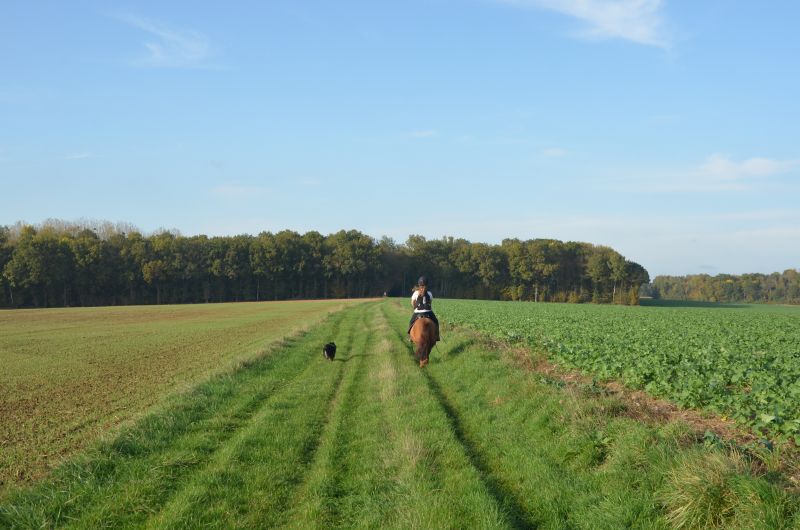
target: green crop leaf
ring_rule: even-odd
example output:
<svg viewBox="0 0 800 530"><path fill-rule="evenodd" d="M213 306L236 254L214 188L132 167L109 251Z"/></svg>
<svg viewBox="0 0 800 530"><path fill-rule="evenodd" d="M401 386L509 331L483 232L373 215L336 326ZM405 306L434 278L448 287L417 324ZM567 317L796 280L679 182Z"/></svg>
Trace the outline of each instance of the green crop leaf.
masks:
<svg viewBox="0 0 800 530"><path fill-rule="evenodd" d="M776 418L776 416L767 414L759 414L759 419L762 423L767 424L773 422Z"/></svg>
<svg viewBox="0 0 800 530"><path fill-rule="evenodd" d="M577 369L595 377L613 379L673 401L682 407L700 407L728 417L767 435L780 435L800 431L800 425L788 425L784 418L800 418L800 311L793 307L754 306L746 309L706 308L622 307L585 304L545 304L455 300L440 300L440 308L448 320L512 342L519 337L537 337L536 345L546 350L550 359L565 368Z"/></svg>

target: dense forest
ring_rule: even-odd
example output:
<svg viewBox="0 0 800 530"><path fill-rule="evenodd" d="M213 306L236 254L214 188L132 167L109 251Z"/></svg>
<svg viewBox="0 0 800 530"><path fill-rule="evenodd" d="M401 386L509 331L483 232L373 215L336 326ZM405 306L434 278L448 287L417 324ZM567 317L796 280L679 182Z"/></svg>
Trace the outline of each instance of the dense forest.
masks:
<svg viewBox="0 0 800 530"><path fill-rule="evenodd" d="M342 231L325 236L313 231L302 234L289 230L223 237L183 236L171 230L144 235L131 226L97 222L73 223L51 220L37 226L20 223L0 230L0 307L38 307L180 303L378 296L407 295L421 274L428 275L432 292L441 297L636 304L638 288L649 281L647 270L608 247L546 239L525 240L507 239L497 246L448 237L433 240L414 234L402 245L388 238L375 239L356 230Z"/></svg>
<svg viewBox="0 0 800 530"><path fill-rule="evenodd" d="M800 271L788 268L784 273L731 275L723 274L712 276L705 274L682 276L657 276L648 288L650 294L655 298L717 302L782 303L800 304Z"/></svg>

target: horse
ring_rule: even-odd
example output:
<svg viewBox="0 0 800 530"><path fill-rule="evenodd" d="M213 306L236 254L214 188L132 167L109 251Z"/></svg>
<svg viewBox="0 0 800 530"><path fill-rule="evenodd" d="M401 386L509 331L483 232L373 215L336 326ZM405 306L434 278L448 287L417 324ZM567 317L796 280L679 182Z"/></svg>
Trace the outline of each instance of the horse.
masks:
<svg viewBox="0 0 800 530"><path fill-rule="evenodd" d="M422 318L416 319L410 331L410 336L416 347L415 354L421 368L428 364L429 355L436 342L436 324L429 318Z"/></svg>

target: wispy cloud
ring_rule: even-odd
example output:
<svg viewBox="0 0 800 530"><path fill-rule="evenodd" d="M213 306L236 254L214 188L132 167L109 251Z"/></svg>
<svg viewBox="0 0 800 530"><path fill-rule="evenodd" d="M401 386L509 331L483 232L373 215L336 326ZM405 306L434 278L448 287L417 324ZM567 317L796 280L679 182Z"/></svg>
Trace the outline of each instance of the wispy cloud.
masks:
<svg viewBox="0 0 800 530"><path fill-rule="evenodd" d="M670 42L664 30L664 23L661 9L663 4L662 0L496 0L504 3L549 10L579 19L586 24L586 28L578 33L579 37L591 39L622 39L640 44L666 48L670 47Z"/></svg>
<svg viewBox="0 0 800 530"><path fill-rule="evenodd" d="M211 46L207 37L198 31L179 29L171 27L160 21L130 14L118 15L120 20L148 34L150 38L143 43L147 53L135 60L135 64L144 66L172 68L206 68L213 67L208 61L211 55Z"/></svg>
<svg viewBox="0 0 800 530"><path fill-rule="evenodd" d="M551 147L545 149L541 152L542 156L550 158L558 158L566 156L569 152L564 149L556 147Z"/></svg>
<svg viewBox="0 0 800 530"><path fill-rule="evenodd" d="M413 131L407 134L409 137L416 138L428 138L433 137L438 135L438 132L435 130L421 130L417 131Z"/></svg>
<svg viewBox="0 0 800 530"><path fill-rule="evenodd" d="M94 156L90 153L86 152L83 152L79 153L72 153L65 155L64 155L63 159L68 160L74 160L85 159L93 157Z"/></svg>
<svg viewBox="0 0 800 530"><path fill-rule="evenodd" d="M645 214L638 212L623 214L561 213L553 212L485 220L478 222L468 218L439 217L435 215L425 222L435 224L442 233L458 234L472 241L498 242L507 237L529 238L543 237L610 245L627 257L644 265L653 277L659 274L679 274L708 272L710 266L718 272L732 273L781 271L799 262L800 252L796 245L787 245L787 241L800 241L800 212L779 209L714 213L688 213L682 212ZM406 223L392 232L399 239L406 233L425 228Z"/></svg>
<svg viewBox="0 0 800 530"><path fill-rule="evenodd" d="M714 154L707 157L703 162L691 167L639 171L639 177L626 178L619 182L625 191L653 193L730 192L751 190L768 178L784 175L800 167L800 160L782 160L760 157L755 157L737 161L726 155Z"/></svg>
<svg viewBox="0 0 800 530"><path fill-rule="evenodd" d="M732 221L753 222L773 222L786 223L800 226L800 211L777 208L776 209L744 211L739 211L727 213L716 214L717 220L728 222Z"/></svg>
<svg viewBox="0 0 800 530"><path fill-rule="evenodd" d="M786 173L800 165L800 160L778 160L759 157L751 158L738 162L731 160L727 155L715 154L710 156L698 167L696 172L698 176L705 177L716 180L741 180L758 177L764 177Z"/></svg>

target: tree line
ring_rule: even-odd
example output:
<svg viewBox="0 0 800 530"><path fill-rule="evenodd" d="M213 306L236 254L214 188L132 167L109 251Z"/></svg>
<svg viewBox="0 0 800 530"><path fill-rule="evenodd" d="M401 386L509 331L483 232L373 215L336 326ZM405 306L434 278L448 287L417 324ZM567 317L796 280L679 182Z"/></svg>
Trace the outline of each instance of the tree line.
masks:
<svg viewBox="0 0 800 530"><path fill-rule="evenodd" d="M414 234L402 245L385 236L379 240L355 230L343 230L326 236L314 231L302 234L289 230L223 237L183 236L178 232L165 230L146 235L129 225L100 222L69 222L50 220L36 226L23 223L0 228L0 307L46 307L246 301L408 295L422 273L430 278L430 288L439 297L637 304L639 287L650 280L646 270L609 247L547 239L507 239L498 245L471 242L458 238L429 239Z"/></svg>
<svg viewBox="0 0 800 530"><path fill-rule="evenodd" d="M680 300L720 302L775 303L800 304L800 271L789 268L782 273L775 272L770 274L755 273L738 275L721 274L714 276L704 274L681 276L657 276L649 287L649 294L656 298Z"/></svg>

